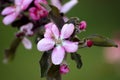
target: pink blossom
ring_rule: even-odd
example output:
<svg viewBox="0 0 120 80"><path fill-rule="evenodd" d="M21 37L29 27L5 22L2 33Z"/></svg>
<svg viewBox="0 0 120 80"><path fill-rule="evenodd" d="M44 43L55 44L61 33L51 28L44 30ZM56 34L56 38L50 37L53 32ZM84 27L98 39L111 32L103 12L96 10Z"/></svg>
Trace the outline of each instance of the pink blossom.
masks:
<svg viewBox="0 0 120 80"><path fill-rule="evenodd" d="M20 31L21 32L22 32L27 36L32 36L33 34L32 27L33 29L33 24L32 23L28 23L28 24L21 26Z"/></svg>
<svg viewBox="0 0 120 80"><path fill-rule="evenodd" d="M81 21L79 25L79 29L81 30L85 30L87 25L86 22L87 21Z"/></svg>
<svg viewBox="0 0 120 80"><path fill-rule="evenodd" d="M53 64L57 65L61 64L64 58L65 54L65 52L76 52L78 48L78 42L73 42L65 39L69 38L73 33L74 31L74 25L72 24L65 24L62 28L60 33L56 25L52 23L50 23L45 26L46 30L44 36L44 38L39 41L37 45L38 50L41 51L47 51L53 49L52 55L51 56Z"/></svg>
<svg viewBox="0 0 120 80"><path fill-rule="evenodd" d="M34 20L38 20L47 16L48 15L48 11L43 7L40 5L40 3L47 4L47 1L45 0L35 0L34 3L36 6L37 7L33 7L29 9L29 13L30 17Z"/></svg>
<svg viewBox="0 0 120 80"><path fill-rule="evenodd" d="M117 48L113 47L107 48L104 49L104 53L106 61L106 62L111 64L120 63L120 39L114 39L114 42L119 46Z"/></svg>
<svg viewBox="0 0 120 80"><path fill-rule="evenodd" d="M28 38L24 37L22 41L22 43L26 49L31 49L32 47L32 43Z"/></svg>
<svg viewBox="0 0 120 80"><path fill-rule="evenodd" d="M5 15L7 16L3 19L3 23L6 25L8 25L11 24L14 20L15 22L15 20L20 14L20 12L26 10L27 8L33 0L15 0L15 5L13 6L6 7L2 12L2 13L0 14Z"/></svg>
<svg viewBox="0 0 120 80"><path fill-rule="evenodd" d="M60 12L65 14L73 7L78 3L78 0L71 0L63 5L61 4L60 0L51 0L51 4L55 6L59 9ZM65 16L63 16L63 19L66 23L68 20L69 19Z"/></svg>
<svg viewBox="0 0 120 80"><path fill-rule="evenodd" d="M59 9L61 13L66 13L74 6L78 3L78 0L71 0L65 4L63 5L62 6L60 0L51 0L51 3Z"/></svg>
<svg viewBox="0 0 120 80"><path fill-rule="evenodd" d="M64 64L60 65L60 73L62 74L66 74L70 71L68 65Z"/></svg>
<svg viewBox="0 0 120 80"><path fill-rule="evenodd" d="M34 20L38 20L47 16L48 14L48 13L45 8L41 7L42 8L33 7L29 9L29 13L30 17Z"/></svg>
<svg viewBox="0 0 120 80"><path fill-rule="evenodd" d="M17 33L17 37L21 37L22 35L23 39L22 39L22 43L26 49L31 49L32 48L32 44L30 40L26 38L26 36L32 36L34 33L33 33L32 28L33 28L33 24L32 23L29 23L20 27L20 31ZM23 36L24 36L24 37Z"/></svg>

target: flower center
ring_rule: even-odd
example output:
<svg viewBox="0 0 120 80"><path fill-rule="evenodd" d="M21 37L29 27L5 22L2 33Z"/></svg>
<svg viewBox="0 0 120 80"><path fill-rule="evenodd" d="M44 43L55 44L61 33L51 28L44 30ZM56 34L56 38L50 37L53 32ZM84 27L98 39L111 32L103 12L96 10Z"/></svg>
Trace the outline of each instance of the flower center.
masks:
<svg viewBox="0 0 120 80"><path fill-rule="evenodd" d="M62 44L62 40L60 39L55 40L56 44L60 44L58 45Z"/></svg>

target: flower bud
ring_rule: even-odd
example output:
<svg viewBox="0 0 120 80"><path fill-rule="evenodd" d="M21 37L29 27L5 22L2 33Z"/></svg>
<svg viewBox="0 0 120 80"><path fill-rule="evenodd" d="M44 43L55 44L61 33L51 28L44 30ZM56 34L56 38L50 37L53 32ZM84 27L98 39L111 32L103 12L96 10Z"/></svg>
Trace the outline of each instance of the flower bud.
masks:
<svg viewBox="0 0 120 80"><path fill-rule="evenodd" d="M79 25L79 29L81 30L85 30L87 25L86 22L87 21L81 21Z"/></svg>
<svg viewBox="0 0 120 80"><path fill-rule="evenodd" d="M93 45L93 41L89 40L87 40L86 44L89 48L90 47Z"/></svg>
<svg viewBox="0 0 120 80"><path fill-rule="evenodd" d="M69 65L63 64L61 65L60 66L60 73L63 74L67 74L69 71L69 67L67 66Z"/></svg>

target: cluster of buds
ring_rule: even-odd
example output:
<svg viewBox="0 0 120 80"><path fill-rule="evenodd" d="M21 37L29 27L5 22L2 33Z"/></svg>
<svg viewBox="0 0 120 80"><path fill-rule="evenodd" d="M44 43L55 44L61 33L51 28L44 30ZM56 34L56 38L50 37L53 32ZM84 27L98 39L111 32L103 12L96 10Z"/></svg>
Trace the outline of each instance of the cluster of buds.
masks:
<svg viewBox="0 0 120 80"><path fill-rule="evenodd" d="M60 74L65 74L69 72L69 69L67 64L63 64L63 61L67 61L66 60L68 54L66 53L71 53L71 59L75 61L77 64L77 68L81 68L82 64L81 58L80 54L77 53L78 49L90 47L94 45L97 46L117 46L113 42L108 39L105 38L98 35L94 35L81 39L78 37L80 33L86 30L87 26L87 25L86 21L80 21L79 18L74 17L70 18L69 18L66 16L65 15L70 9L78 3L78 0L71 0L63 5L62 4L62 0L50 0L51 2L51 4L49 4L49 2L45 0L4 0L6 1L1 0L0 3L13 4L8 7L8 5L6 6L0 6L1 15L5 16L4 17L3 20L3 24L7 25L11 25L14 28L16 28L20 30L16 33L16 37L15 39L12 43L10 47L10 48L5 51L5 58L4 62L8 62L9 60L13 59L16 50L20 42L22 42L25 48L28 49L32 49L32 42L27 38L35 36L36 34L37 38L35 40L36 42L38 51L43 52L43 55L40 60L41 73L41 77L51 77L51 79L49 80L57 80L58 76L59 76L59 80L60 80ZM57 74L57 78L56 76Z"/></svg>

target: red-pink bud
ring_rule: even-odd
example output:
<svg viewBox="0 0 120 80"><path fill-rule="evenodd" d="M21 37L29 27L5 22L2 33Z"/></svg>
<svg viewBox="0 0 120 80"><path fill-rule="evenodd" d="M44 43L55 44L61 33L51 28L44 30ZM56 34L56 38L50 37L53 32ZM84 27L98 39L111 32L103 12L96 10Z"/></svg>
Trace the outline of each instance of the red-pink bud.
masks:
<svg viewBox="0 0 120 80"><path fill-rule="evenodd" d="M86 22L87 21L81 21L79 25L79 29L81 30L85 30L87 25Z"/></svg>
<svg viewBox="0 0 120 80"><path fill-rule="evenodd" d="M67 74L69 71L69 67L67 66L69 65L63 64L61 65L60 66L60 73L63 74Z"/></svg>
<svg viewBox="0 0 120 80"><path fill-rule="evenodd" d="M87 40L87 46L90 47L93 45L93 41L89 40Z"/></svg>

